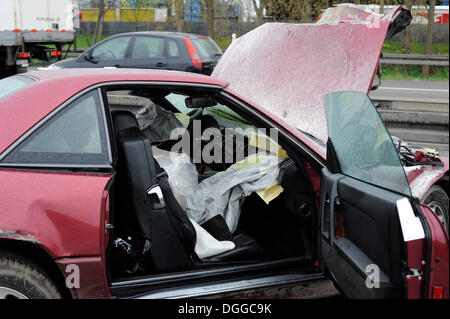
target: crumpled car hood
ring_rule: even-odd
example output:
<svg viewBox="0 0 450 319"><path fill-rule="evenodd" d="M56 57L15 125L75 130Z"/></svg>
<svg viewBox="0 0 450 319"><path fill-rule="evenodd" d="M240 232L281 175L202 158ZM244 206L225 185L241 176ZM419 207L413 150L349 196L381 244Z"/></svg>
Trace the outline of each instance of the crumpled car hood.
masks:
<svg viewBox="0 0 450 319"><path fill-rule="evenodd" d="M251 31L234 41L226 51L213 72L212 77L227 81L233 91L257 104L292 127L313 135L324 142L328 139L323 97L328 93L339 91L356 91L369 92L378 64L384 40L406 27L411 22L411 15L406 8L399 6L384 16L365 11L356 6L347 4L327 9L316 23L308 24L267 23Z"/></svg>

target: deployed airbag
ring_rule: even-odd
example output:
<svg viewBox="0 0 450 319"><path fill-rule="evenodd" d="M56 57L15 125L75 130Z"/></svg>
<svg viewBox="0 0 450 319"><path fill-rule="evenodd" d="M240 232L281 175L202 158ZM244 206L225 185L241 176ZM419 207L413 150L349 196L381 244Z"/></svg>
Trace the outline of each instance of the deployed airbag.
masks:
<svg viewBox="0 0 450 319"><path fill-rule="evenodd" d="M154 147L152 149L154 158L158 163L167 173L169 183L175 198L184 210L186 206L186 198L195 191L198 185L198 174L194 164L190 163L189 158L185 153L176 153L170 152ZM235 244L230 241L220 241L216 239L194 220L190 218L192 224L196 232L196 241L194 250L198 257L202 259L217 255L226 252L235 248Z"/></svg>
<svg viewBox="0 0 450 319"><path fill-rule="evenodd" d="M184 128L184 126L176 116L174 113L165 110L161 107L153 103L149 103L136 113L136 117L138 121L141 130L152 142L161 142L166 141L170 139L170 135L173 130L179 128Z"/></svg>
<svg viewBox="0 0 450 319"><path fill-rule="evenodd" d="M231 250L235 248L235 244L230 241L220 241L215 238L210 234L193 219L189 218L191 222L195 229L197 235L197 239L196 244L194 250L197 255L200 259L208 258L209 257L218 255Z"/></svg>
<svg viewBox="0 0 450 319"><path fill-rule="evenodd" d="M276 155L268 155L254 154L233 165L225 171L216 174L202 181L194 192L187 197L186 208L188 215L198 223L201 224L218 215L222 215L232 233L236 230L240 215L240 210L243 199L251 194L251 193L271 187L276 183L279 172L279 162L282 160Z"/></svg>

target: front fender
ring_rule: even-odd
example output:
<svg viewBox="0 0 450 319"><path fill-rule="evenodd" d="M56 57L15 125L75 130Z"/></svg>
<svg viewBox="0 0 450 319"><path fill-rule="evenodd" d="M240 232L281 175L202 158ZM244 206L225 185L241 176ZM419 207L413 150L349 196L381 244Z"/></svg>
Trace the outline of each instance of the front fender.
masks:
<svg viewBox="0 0 450 319"><path fill-rule="evenodd" d="M405 167L405 172L411 188L412 195L422 201L424 196L431 187L438 182L444 178L448 177L449 167L449 162L448 158L440 157L445 166L415 166Z"/></svg>

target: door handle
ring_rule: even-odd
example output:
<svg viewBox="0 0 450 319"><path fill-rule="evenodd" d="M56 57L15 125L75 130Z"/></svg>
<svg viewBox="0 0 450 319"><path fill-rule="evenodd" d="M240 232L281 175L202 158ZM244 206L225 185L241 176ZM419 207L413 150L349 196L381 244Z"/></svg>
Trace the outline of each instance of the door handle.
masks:
<svg viewBox="0 0 450 319"><path fill-rule="evenodd" d="M156 64L158 67L163 67L167 65L166 63L160 62Z"/></svg>

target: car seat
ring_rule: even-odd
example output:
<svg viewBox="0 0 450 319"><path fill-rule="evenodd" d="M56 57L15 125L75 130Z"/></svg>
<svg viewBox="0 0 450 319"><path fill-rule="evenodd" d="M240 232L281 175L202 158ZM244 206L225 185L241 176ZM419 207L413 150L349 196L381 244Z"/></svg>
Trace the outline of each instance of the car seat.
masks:
<svg viewBox="0 0 450 319"><path fill-rule="evenodd" d="M131 206L128 213L134 215L130 218L135 220L141 235L150 242L149 252L156 270L162 272L191 269L196 266L210 262L222 262L247 261L261 256L262 250L253 238L241 233L232 236L237 248L227 252L202 261L195 255L196 233L194 228L188 217L175 198L169 184L167 175L153 158L150 140L140 131L137 120L132 112L122 111L112 111L114 133L118 150L118 163L117 168L118 179L124 184L120 193L126 193Z"/></svg>

